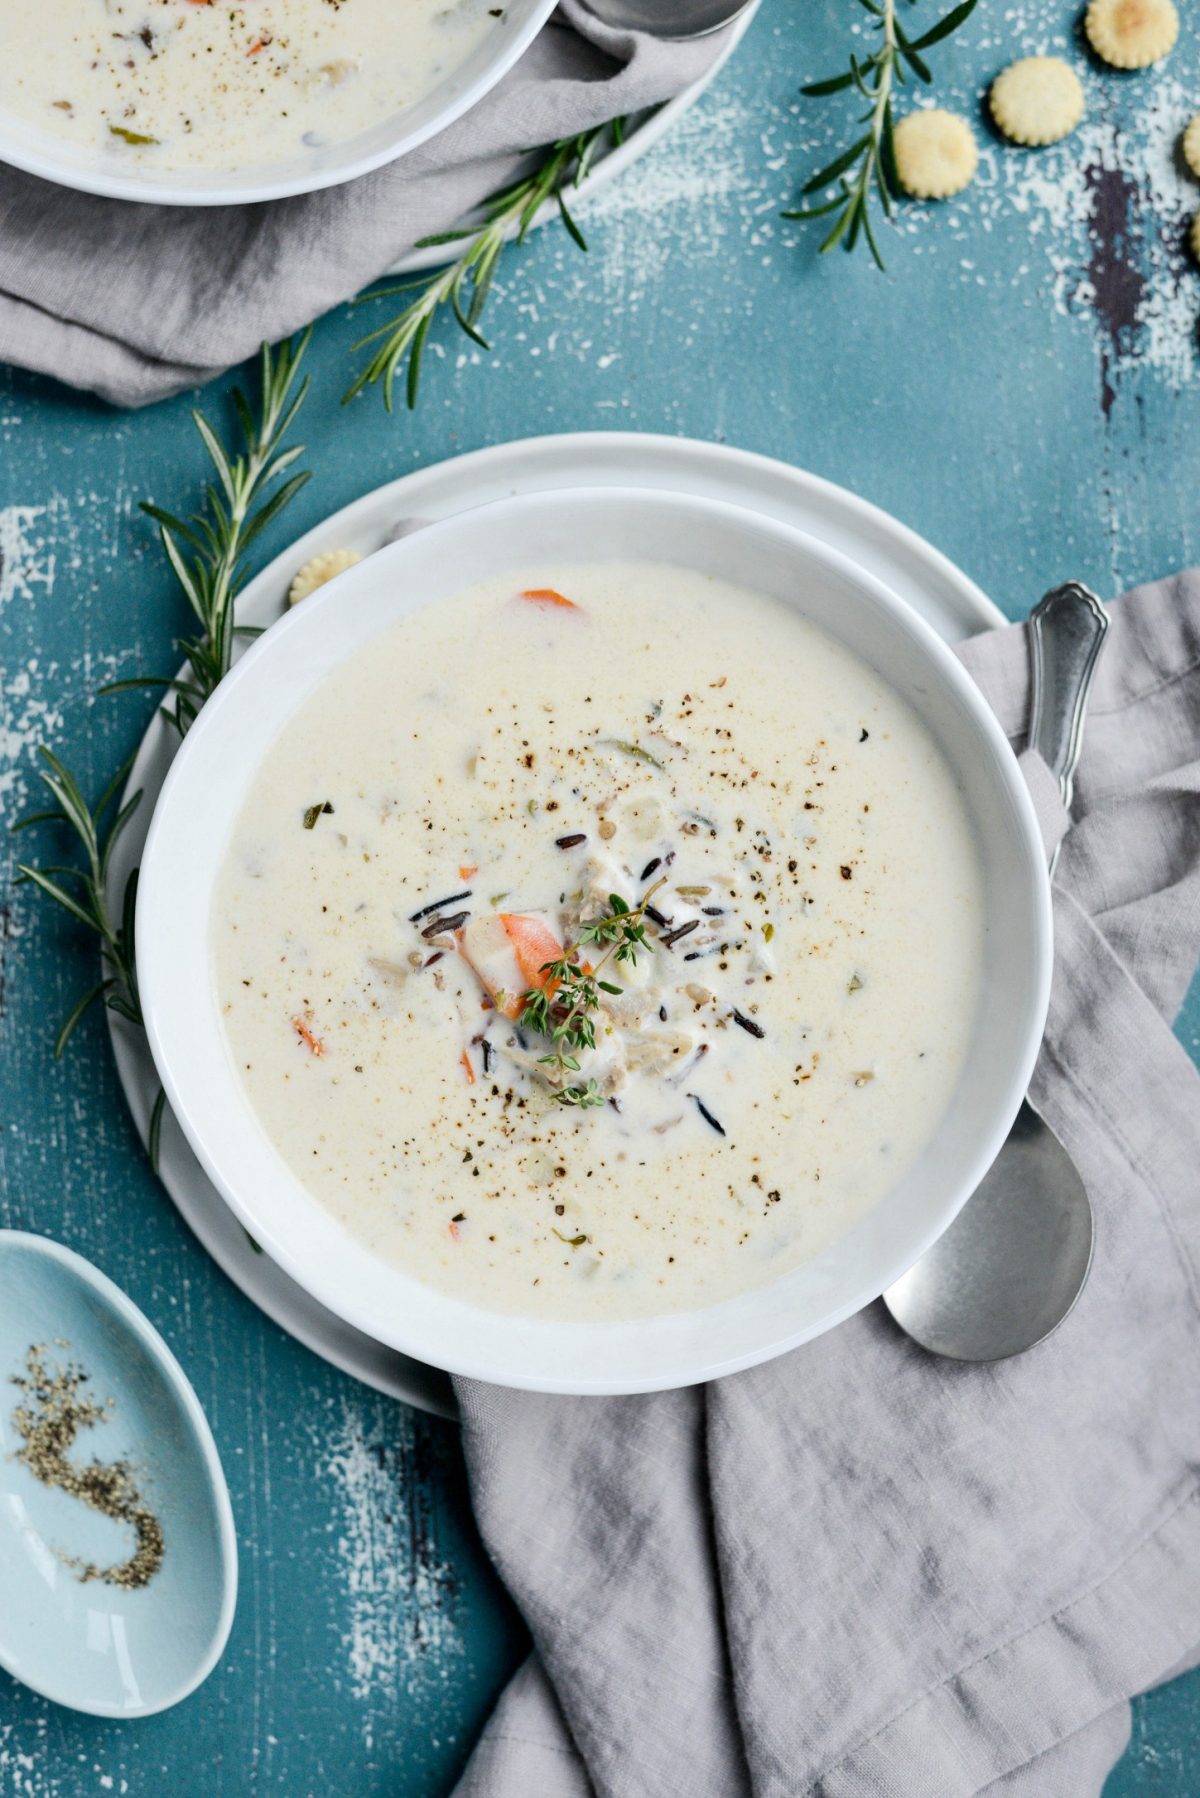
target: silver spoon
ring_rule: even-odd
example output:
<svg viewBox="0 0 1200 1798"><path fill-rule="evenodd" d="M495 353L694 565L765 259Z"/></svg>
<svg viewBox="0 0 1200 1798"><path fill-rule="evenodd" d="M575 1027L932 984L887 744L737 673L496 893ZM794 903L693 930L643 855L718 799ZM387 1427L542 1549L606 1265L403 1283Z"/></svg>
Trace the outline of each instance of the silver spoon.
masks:
<svg viewBox="0 0 1200 1798"><path fill-rule="evenodd" d="M1045 1339L1070 1312L1088 1276L1093 1246L1092 1209L1080 1175L1059 1140L1026 1100L1000 1153L982 1183L935 1245L882 1296L893 1318L908 1335L931 1352L965 1361L988 1362L1019 1354ZM1088 693L1109 620L1094 595L1076 582L1050 591L1031 614L1032 706L1030 740L1057 778L1065 806L1070 806Z"/></svg>
<svg viewBox="0 0 1200 1798"><path fill-rule="evenodd" d="M586 0L588 10L601 22L615 29L637 30L664 39L679 41L703 37L721 29L753 4L755 0Z"/></svg>

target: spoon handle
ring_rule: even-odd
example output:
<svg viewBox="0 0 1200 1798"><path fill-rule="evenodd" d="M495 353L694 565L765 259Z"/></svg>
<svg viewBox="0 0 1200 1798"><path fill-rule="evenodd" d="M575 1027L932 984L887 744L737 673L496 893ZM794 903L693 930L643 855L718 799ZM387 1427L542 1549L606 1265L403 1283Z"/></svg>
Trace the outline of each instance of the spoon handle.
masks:
<svg viewBox="0 0 1200 1798"><path fill-rule="evenodd" d="M1069 582L1048 592L1031 612L1029 622L1032 669L1032 691L1029 747L1038 751L1058 781L1064 806L1069 809L1073 793L1073 780L1081 749L1084 718L1091 681L1110 620L1095 595L1079 582Z"/></svg>

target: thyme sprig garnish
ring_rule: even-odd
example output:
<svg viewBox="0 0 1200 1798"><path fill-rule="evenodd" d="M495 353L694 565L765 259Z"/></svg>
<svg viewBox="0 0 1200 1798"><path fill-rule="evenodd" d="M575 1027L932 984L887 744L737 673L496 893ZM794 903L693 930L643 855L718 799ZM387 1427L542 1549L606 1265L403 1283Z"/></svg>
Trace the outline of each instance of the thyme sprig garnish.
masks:
<svg viewBox="0 0 1200 1798"><path fill-rule="evenodd" d="M309 388L308 376L298 381L299 369L311 337L311 329L273 349L264 343L260 357L260 399L256 415L238 388L231 395L243 441L239 450L229 452L198 408L191 415L216 471L216 482L206 485L203 508L185 520L148 501L140 509L157 522L166 558L200 627L199 633L176 639L176 646L189 664L182 677L134 677L112 683L101 691L112 693L148 687L162 688L175 697L163 710L182 736L230 668L237 636L253 634L235 624L235 601L245 579L245 557L256 539L279 515L311 477L311 470L300 471L276 485L304 450L302 445L283 446Z"/></svg>
<svg viewBox="0 0 1200 1798"><path fill-rule="evenodd" d="M639 948L649 949L643 922L651 898L665 883L665 876L654 883L632 909L618 894L609 894L609 911L579 928L575 943L539 970L547 977L544 987L523 993L521 1022L551 1041L550 1051L539 1058L539 1064L550 1067L554 1078L581 1072L580 1053L595 1048L594 1014L599 1010L601 993L620 995L622 988L599 977L609 961L635 966ZM605 1104L594 1078L562 1086L554 1095L557 1102L584 1110ZM590 945L603 945L604 952L595 964L585 966L581 952Z"/></svg>
<svg viewBox="0 0 1200 1798"><path fill-rule="evenodd" d="M894 202L902 196L895 160L893 99L895 87L903 85L910 73L927 85L934 79L922 53L952 34L972 13L978 0L963 0L920 36L910 39L897 16L897 0L858 0L874 21L872 28L879 36L878 47L864 59L852 52L848 71L808 84L800 90L808 98L824 98L853 89L867 104L857 123L866 126L842 152L806 182L801 191L805 199L838 184L833 197L783 213L788 220L802 220L832 217L832 225L819 247L822 255L840 244L849 252L863 240L881 271L884 264L871 221L872 200L877 197L885 217L891 219Z"/></svg>
<svg viewBox="0 0 1200 1798"><path fill-rule="evenodd" d="M616 145L623 141L624 121L620 118L547 146L533 171L494 193L485 203L481 225L437 234L419 240L417 248L464 243L462 251L447 267L416 279L364 293L355 304L403 293L417 294L398 315L351 346L354 351L378 345L343 397L345 403L369 385L381 383L386 408L391 411L395 378L407 359L406 394L409 409L416 405L427 338L436 315L448 305L461 331L486 351L492 347L479 328L502 251L510 236L522 245L542 206L552 199L572 240L586 253L588 245L566 202L567 188L578 189L587 176L598 144L608 135Z"/></svg>
<svg viewBox="0 0 1200 1798"><path fill-rule="evenodd" d="M168 562L201 625L200 634L176 640L191 664L182 678L135 677L109 684L102 693L160 686L176 697L163 713L182 735L230 666L236 636L235 601L244 583L246 552L310 477L307 470L275 485L301 452L301 446L282 447L309 386L296 378L311 333L262 352L260 405L255 413L238 390L232 395L243 440L241 449L229 452L200 413L192 415L216 470L218 485L206 487L203 508L186 522L147 502L141 508L157 521ZM82 859L70 864L20 863L18 874L99 939L102 978L79 998L61 1025L54 1043L55 1058L62 1054L81 1019L98 1000L136 1027L143 1024L133 942L139 870L135 866L125 881L118 914L110 908L107 888L113 851L143 797L140 790L118 809L117 801L133 762L121 766L93 808L88 806L80 781L54 752L42 744L40 777L55 803L16 822L14 831L39 826L67 826L83 850ZM157 1173L164 1095L160 1089L152 1109L147 1140L151 1163Z"/></svg>

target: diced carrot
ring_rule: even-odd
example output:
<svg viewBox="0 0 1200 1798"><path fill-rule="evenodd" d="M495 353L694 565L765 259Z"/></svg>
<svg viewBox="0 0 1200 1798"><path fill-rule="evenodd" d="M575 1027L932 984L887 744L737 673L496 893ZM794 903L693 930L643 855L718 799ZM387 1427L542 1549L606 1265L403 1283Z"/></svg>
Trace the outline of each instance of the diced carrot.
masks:
<svg viewBox="0 0 1200 1798"><path fill-rule="evenodd" d="M314 1034L307 1022L299 1016L292 1019L294 1029L300 1038L313 1054L318 1057L322 1056L325 1052L325 1043Z"/></svg>
<svg viewBox="0 0 1200 1798"><path fill-rule="evenodd" d="M465 880L473 878L478 871L477 865L460 865L458 872L460 878Z"/></svg>
<svg viewBox="0 0 1200 1798"><path fill-rule="evenodd" d="M247 50L246 54L250 57L257 56L263 50L270 45L273 40L269 34L264 34L257 39Z"/></svg>
<svg viewBox="0 0 1200 1798"><path fill-rule="evenodd" d="M448 1226L448 1230L451 1237L456 1242L460 1240L460 1227L457 1222L452 1221Z"/></svg>
<svg viewBox="0 0 1200 1798"><path fill-rule="evenodd" d="M461 1056L461 1061L468 1083L472 1085L476 1084L476 1076L469 1055L468 1051L464 1049Z"/></svg>
<svg viewBox="0 0 1200 1798"><path fill-rule="evenodd" d="M520 597L528 602L570 609L579 609L576 603L556 590L548 588L541 588L521 591Z"/></svg>
<svg viewBox="0 0 1200 1798"><path fill-rule="evenodd" d="M540 989L547 988L546 965L562 956L562 947L542 919L518 914L500 914L500 918L514 951L519 969L527 988ZM552 991L555 983L551 983L548 990Z"/></svg>

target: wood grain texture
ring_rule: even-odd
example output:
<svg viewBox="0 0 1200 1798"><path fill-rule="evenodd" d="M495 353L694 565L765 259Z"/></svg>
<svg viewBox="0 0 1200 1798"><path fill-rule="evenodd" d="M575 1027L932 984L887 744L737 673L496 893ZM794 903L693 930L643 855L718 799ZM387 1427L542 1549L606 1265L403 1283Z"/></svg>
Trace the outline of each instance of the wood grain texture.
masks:
<svg viewBox="0 0 1200 1798"><path fill-rule="evenodd" d="M740 53L702 105L625 181L580 210L592 248L585 258L554 228L506 257L489 316L490 355L441 324L430 345L419 414L387 417L373 393L342 410L353 338L383 319L385 301L330 316L317 330L303 431L317 475L288 518L289 535L391 476L468 449L533 432L619 427L684 433L784 456L887 506L961 564L1014 617L1068 575L1110 595L1195 558L1200 404L1195 328L1200 286L1182 242L1200 191L1177 169L1172 143L1200 91L1200 47L1193 22L1164 70L1127 78L1102 74L1078 49L1074 7L1057 0L984 0L969 27L936 52L942 101L974 119L983 151L977 185L948 206L905 208L881 278L862 257L817 259L809 229L779 220L801 177L833 152L845 108L797 101L798 83L837 66L855 10L847 0L767 0ZM454 1432L361 1389L279 1334L209 1264L154 1184L125 1117L99 1017L89 1021L61 1064L48 1053L58 1018L93 970L90 950L24 888L7 895L0 939L0 1223L59 1236L117 1278L163 1331L199 1389L229 1474L241 1547L242 1593L230 1651L208 1684L176 1712L130 1726L94 1721L52 1708L0 1676L0 1798L353 1793L356 1798L433 1798L447 1791L491 1700L525 1645L471 1526ZM185 399L128 417L11 370L0 376L0 807L10 820L32 794L32 746L47 739L99 788L141 734L148 708L136 698L92 699L103 678L172 666L171 639L185 622L136 499L185 507L204 470ZM1089 117L1065 145L1037 154L1001 147L979 110L982 87L1008 59L1040 49L1066 49L1083 67ZM1133 1743L1105 1798L1192 1798L1200 1788L1200 1675L1137 1704ZM1179 1023L1192 1054L1200 1050L1200 992ZM229 381L204 394L205 409L226 417Z"/></svg>

